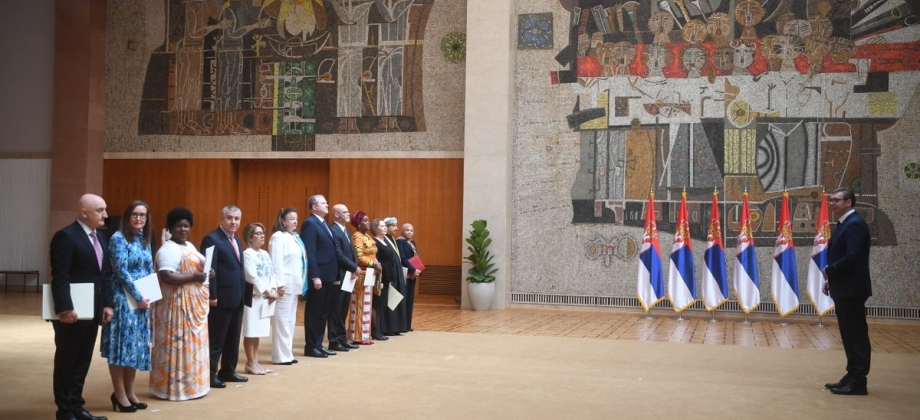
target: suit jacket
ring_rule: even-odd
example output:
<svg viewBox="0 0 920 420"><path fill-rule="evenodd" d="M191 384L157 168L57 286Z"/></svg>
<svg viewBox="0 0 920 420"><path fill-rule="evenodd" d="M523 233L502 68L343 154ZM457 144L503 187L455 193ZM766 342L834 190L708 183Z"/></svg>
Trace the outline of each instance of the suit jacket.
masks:
<svg viewBox="0 0 920 420"><path fill-rule="evenodd" d="M307 281L312 282L312 279L319 278L323 282L330 283L335 281L338 270L338 265L336 255L336 247L330 230L327 225L316 216L312 214L306 217L301 231L301 235L307 254L308 265L307 272Z"/></svg>
<svg viewBox="0 0 920 420"><path fill-rule="evenodd" d="M78 222L74 222L56 232L50 244L51 279L51 287L55 313L61 313L74 309L70 291L70 283L95 283L95 302L94 315L99 321L104 307L114 307L114 301L110 285L112 278L112 271L108 253L108 239L97 230L96 234L103 252L102 270L99 268L94 247L91 240Z"/></svg>
<svg viewBox="0 0 920 420"><path fill-rule="evenodd" d="M356 271L358 267L357 262L357 258L349 236L336 224L334 223L329 226L333 236L336 248L336 257L338 264L336 280L341 280L344 276L346 272L352 272Z"/></svg>
<svg viewBox="0 0 920 420"><path fill-rule="evenodd" d="M232 237L240 251L240 259L237 259L235 252L229 239L220 227L206 235L202 241L200 250L203 254L209 246L215 246L212 265L216 272L216 278L210 281L209 291L211 300L217 299L217 307L230 309L238 307L243 304L244 291L246 286L242 257L243 248L239 239L235 236Z"/></svg>
<svg viewBox="0 0 920 420"><path fill-rule="evenodd" d="M828 245L828 263L825 269L828 277L829 292L833 299L844 298L867 298L872 295L869 262L871 242L869 228L864 219L854 211L839 225L832 235Z"/></svg>
<svg viewBox="0 0 920 420"><path fill-rule="evenodd" d="M414 240L407 240L403 238L397 238L396 242L401 258L401 265L409 270L406 272L409 274L413 274L417 271L415 267L409 261L409 259L413 258L416 254L413 249L413 245L416 245Z"/></svg>

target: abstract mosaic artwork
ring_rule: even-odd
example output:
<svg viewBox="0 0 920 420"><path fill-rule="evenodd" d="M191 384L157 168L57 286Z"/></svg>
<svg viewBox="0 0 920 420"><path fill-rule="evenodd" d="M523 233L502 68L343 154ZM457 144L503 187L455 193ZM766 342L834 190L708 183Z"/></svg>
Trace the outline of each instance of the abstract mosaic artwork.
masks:
<svg viewBox="0 0 920 420"><path fill-rule="evenodd" d="M916 11L904 0L858 2L847 0L666 0L647 2L608 0L559 0L569 13L568 42L558 52L550 83L574 85L571 112L564 116L572 130L580 133L581 158L572 191L573 223L606 223L642 227L645 201L650 191L656 192L660 230L673 232L679 194L686 188L690 202L691 236L705 241L711 193L719 189L728 246L733 246L742 192L750 193L757 245L772 245L775 238L777 206L785 190L790 194L796 245L811 245L821 192L846 185L858 193L858 209L869 222L877 245L897 245L897 235L887 215L878 206L878 171L880 148L876 135L902 117L920 81L920 27ZM915 171L905 166L905 179Z"/></svg>
<svg viewBox="0 0 920 420"><path fill-rule="evenodd" d="M435 0L166 0L166 42L150 56L139 111L138 134L168 134L188 136L272 135L272 151L314 151L316 135L425 131L422 91L423 67L421 63L426 23Z"/></svg>

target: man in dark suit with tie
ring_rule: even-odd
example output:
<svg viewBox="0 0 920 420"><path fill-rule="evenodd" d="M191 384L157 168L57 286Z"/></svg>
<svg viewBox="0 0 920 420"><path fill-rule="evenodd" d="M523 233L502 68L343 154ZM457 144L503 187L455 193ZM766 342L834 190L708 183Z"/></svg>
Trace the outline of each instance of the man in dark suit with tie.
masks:
<svg viewBox="0 0 920 420"><path fill-rule="evenodd" d="M341 282L348 271L352 273L352 281L356 280L363 272L357 264L357 259L351 239L345 226L351 219L350 212L344 204L338 204L333 207L334 223L330 225L336 248L336 257L338 264L338 269L336 277L329 290L330 299L328 314L328 338L330 350L347 352L351 349L355 349L359 347L348 342L345 322L350 303L351 292L341 290Z"/></svg>
<svg viewBox="0 0 920 420"><path fill-rule="evenodd" d="M245 282L242 258L242 244L235 234L241 223L241 211L237 206L229 205L222 209L220 226L205 236L201 244L202 253L210 246L214 246L213 263L216 276L210 283L209 289L210 299L210 308L208 316L211 384L211 388L226 388L226 382L247 382L248 378L238 375L235 370L238 362L243 312Z"/></svg>
<svg viewBox="0 0 920 420"><path fill-rule="evenodd" d="M86 376L89 369L100 323L107 323L112 319L114 302L110 286L112 272L107 249L107 238L96 230L103 225L107 217L105 201L97 195L87 194L82 196L78 202L77 220L55 233L50 244L51 288L55 311L59 316L59 320L52 321L56 348L54 360L53 389L57 409L56 416L57 420L107 420L102 416L94 416L84 409L85 400L82 395ZM91 282L94 286L94 314L79 314L75 309L71 294L71 284Z"/></svg>
<svg viewBox="0 0 920 420"><path fill-rule="evenodd" d="M336 278L338 267L336 256L336 249L331 230L323 218L328 214L329 206L323 195L313 195L308 202L312 214L305 218L301 232L301 236L307 253L308 266L307 271L307 280L312 290L308 290L304 316L305 336L305 356L310 357L324 358L337 352L323 348L322 343L328 316L329 298L333 295L327 292L331 287Z"/></svg>
<svg viewBox="0 0 920 420"><path fill-rule="evenodd" d="M839 224L829 241L827 265L823 272L826 281L824 287L825 294L829 293L834 300L839 328L847 360L847 373L839 382L825 384L835 394L850 395L867 395L867 375L870 369L871 347L869 340L865 309L866 300L872 295L869 263L871 242L869 227L862 217L854 211L856 200L852 190L838 187L828 199L828 203Z"/></svg>

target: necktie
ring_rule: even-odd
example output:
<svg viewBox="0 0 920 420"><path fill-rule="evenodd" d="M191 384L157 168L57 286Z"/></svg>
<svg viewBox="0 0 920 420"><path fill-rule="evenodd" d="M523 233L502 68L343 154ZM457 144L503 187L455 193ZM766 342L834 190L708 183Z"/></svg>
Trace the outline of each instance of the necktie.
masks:
<svg viewBox="0 0 920 420"><path fill-rule="evenodd" d="M238 261L240 260L240 256L239 249L234 237L228 237L234 250L236 257Z"/></svg>
<svg viewBox="0 0 920 420"><path fill-rule="evenodd" d="M96 256L98 268L102 271L103 252L95 231L92 231L89 236L91 237Z"/></svg>

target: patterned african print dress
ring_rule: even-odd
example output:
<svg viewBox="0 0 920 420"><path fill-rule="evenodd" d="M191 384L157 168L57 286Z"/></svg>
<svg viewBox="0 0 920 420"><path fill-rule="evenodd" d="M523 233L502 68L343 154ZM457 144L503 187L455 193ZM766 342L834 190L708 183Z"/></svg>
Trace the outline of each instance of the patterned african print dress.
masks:
<svg viewBox="0 0 920 420"><path fill-rule="evenodd" d="M161 282L163 299L155 303L153 313L153 338L152 367L150 375L150 392L157 397L174 401L181 401L202 397L210 391L209 340L207 320L209 308L209 290L206 284L195 282L174 286ZM183 274L200 273L203 269L205 259L190 242L180 245L168 240L159 250L156 257L158 270L166 270Z"/></svg>
<svg viewBox="0 0 920 420"><path fill-rule="evenodd" d="M347 337L353 342L367 344L371 343L371 313L373 286L377 279L365 279L366 273L360 276L355 285L350 301ZM374 267L379 278L379 265L376 260L377 246L372 237L360 232L355 232L352 236L353 243L359 266L363 269Z"/></svg>

